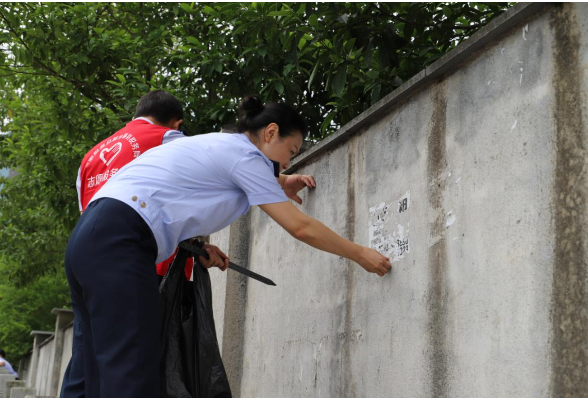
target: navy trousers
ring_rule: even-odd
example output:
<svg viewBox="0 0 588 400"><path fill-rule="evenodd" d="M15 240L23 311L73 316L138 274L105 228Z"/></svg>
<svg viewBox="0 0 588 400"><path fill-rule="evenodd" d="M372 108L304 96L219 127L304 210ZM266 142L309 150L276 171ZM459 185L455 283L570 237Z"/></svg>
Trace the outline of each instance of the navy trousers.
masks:
<svg viewBox="0 0 588 400"><path fill-rule="evenodd" d="M66 273L70 287L72 304L75 317L72 356L63 380L61 397L159 397L159 364L161 324L158 283L155 265L158 246L149 227L136 211L120 201L104 198L91 203L80 218L68 242L65 258Z"/></svg>

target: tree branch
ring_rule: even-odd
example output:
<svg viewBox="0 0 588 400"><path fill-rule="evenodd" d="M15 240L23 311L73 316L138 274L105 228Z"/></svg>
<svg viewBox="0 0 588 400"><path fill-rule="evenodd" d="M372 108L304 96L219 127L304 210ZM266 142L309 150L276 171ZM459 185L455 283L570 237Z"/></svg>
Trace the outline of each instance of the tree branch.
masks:
<svg viewBox="0 0 588 400"><path fill-rule="evenodd" d="M407 20L397 15L392 14L381 10L376 4L372 3L368 3L370 7L374 8L383 15L384 15L396 21L404 23L418 26L429 27L433 27L437 25L436 23L425 23ZM473 25L467 25L469 26L461 25L446 25L445 27L457 30L468 30L477 29L486 25L484 24L475 24Z"/></svg>
<svg viewBox="0 0 588 400"><path fill-rule="evenodd" d="M4 68L0 67L0 69L11 72L10 74L6 75L1 75L4 77L8 76L21 75L26 75L45 76L50 76L50 75L42 73L36 73L20 71L10 70L12 69Z"/></svg>
<svg viewBox="0 0 588 400"><path fill-rule="evenodd" d="M0 16L7 26L9 30L13 35L24 47L30 54L33 59L40 67L48 72L50 76L53 76L65 82L74 86L83 95L89 99L109 108L116 113L119 110L112 104L112 100L108 94L101 88L100 89L101 94L108 102L108 104L104 104L102 100L94 95L78 81L74 80L70 80L64 77L38 59L23 39L21 39L17 32L12 26L1 10L0 11Z"/></svg>
<svg viewBox="0 0 588 400"><path fill-rule="evenodd" d="M109 3L107 3L106 10L108 13L118 25L124 29L131 37L135 36L132 32L128 30L127 26L115 17L110 8Z"/></svg>
<svg viewBox="0 0 588 400"><path fill-rule="evenodd" d="M54 70L39 60L28 46L24 40L22 40L16 31L12 26L0 9L0 15L13 35L25 48L30 54L34 61L51 75L60 79L68 83L73 84L76 88L80 89L81 84L80 86L79 82L71 81L66 78L62 76Z"/></svg>

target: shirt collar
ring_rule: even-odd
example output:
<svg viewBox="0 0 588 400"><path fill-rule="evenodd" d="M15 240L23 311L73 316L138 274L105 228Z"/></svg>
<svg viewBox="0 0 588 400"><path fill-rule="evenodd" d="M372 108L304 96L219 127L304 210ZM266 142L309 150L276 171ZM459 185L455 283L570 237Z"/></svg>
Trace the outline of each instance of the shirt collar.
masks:
<svg viewBox="0 0 588 400"><path fill-rule="evenodd" d="M132 120L135 120L133 121L139 120L143 120L148 122L153 125L154 125L154 122L145 117L138 117Z"/></svg>
<svg viewBox="0 0 588 400"><path fill-rule="evenodd" d="M280 170L280 166L278 162L271 160L252 143L248 135L244 133L239 133L239 134L243 139L243 141L247 143L254 148L257 153L260 154L268 166L271 167L274 176L279 177Z"/></svg>

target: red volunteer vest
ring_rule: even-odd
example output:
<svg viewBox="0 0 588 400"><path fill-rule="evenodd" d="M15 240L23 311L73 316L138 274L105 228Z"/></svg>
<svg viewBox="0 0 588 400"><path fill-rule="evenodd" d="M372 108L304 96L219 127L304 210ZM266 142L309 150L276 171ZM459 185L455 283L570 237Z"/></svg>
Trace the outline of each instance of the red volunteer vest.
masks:
<svg viewBox="0 0 588 400"><path fill-rule="evenodd" d="M80 173L81 183L80 196L83 211L95 193L121 168L148 150L162 144L164 134L171 129L156 125L143 120L135 120L128 123L125 127L92 148L82 160Z"/></svg>
<svg viewBox="0 0 588 400"><path fill-rule="evenodd" d="M169 128L153 124L141 119L137 119L128 123L125 127L95 146L86 154L81 163L80 176L81 183L80 192L82 211L84 211L95 193L120 169L151 148L161 145L163 141L163 137ZM175 252L171 258L157 265L157 274L164 276L175 256ZM189 280L192 270L192 259L188 259L185 270L185 275Z"/></svg>

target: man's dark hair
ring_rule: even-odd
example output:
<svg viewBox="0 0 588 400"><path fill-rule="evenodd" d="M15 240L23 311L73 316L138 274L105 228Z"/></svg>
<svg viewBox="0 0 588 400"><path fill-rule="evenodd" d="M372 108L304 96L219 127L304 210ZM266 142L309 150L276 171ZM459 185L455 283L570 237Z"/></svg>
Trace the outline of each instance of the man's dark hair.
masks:
<svg viewBox="0 0 588 400"><path fill-rule="evenodd" d="M175 119L179 120L183 118L183 111L181 103L172 95L162 90L156 90L148 93L141 97L138 103L134 117L145 117L150 116L155 118L159 122L166 125L170 120Z"/></svg>
<svg viewBox="0 0 588 400"><path fill-rule="evenodd" d="M5 358L6 356L6 354L4 350L2 349L0 349L0 357Z"/></svg>

